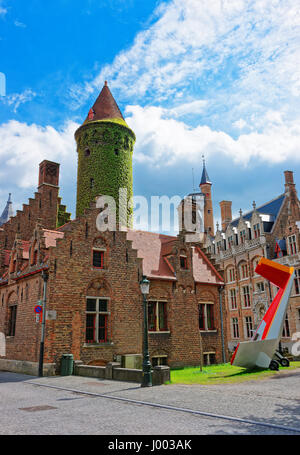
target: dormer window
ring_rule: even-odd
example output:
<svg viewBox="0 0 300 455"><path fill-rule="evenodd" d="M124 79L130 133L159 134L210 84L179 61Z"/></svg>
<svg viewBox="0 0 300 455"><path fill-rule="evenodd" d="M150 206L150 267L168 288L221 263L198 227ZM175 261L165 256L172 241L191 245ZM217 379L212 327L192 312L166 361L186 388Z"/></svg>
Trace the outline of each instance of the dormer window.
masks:
<svg viewBox="0 0 300 455"><path fill-rule="evenodd" d="M245 229L241 231L240 232L240 239L242 245L245 241L246 239L246 231Z"/></svg>
<svg viewBox="0 0 300 455"><path fill-rule="evenodd" d="M233 235L232 235L228 237L228 246L230 250L234 244L234 242Z"/></svg>
<svg viewBox="0 0 300 455"><path fill-rule="evenodd" d="M256 238L260 237L260 226L258 222L257 225L256 223L253 227L254 233L254 238Z"/></svg>

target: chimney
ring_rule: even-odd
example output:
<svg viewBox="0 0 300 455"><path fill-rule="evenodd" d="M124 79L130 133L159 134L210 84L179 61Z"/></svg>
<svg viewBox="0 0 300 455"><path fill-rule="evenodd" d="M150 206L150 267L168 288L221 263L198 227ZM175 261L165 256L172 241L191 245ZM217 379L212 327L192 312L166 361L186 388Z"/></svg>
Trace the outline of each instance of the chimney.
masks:
<svg viewBox="0 0 300 455"><path fill-rule="evenodd" d="M225 231L228 225L232 220L232 201L222 201L219 203L221 211L221 215L222 231Z"/></svg>
<svg viewBox="0 0 300 455"><path fill-rule="evenodd" d="M39 164L39 180L38 187L39 189L41 185L46 184L52 186L58 187L59 183L59 166L61 166L57 163L46 160L45 160Z"/></svg>

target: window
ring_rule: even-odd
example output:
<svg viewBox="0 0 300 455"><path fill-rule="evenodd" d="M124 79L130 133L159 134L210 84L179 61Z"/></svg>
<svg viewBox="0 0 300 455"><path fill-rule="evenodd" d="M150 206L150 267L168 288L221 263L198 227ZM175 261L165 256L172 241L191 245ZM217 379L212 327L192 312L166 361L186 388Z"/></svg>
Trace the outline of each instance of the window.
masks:
<svg viewBox="0 0 300 455"><path fill-rule="evenodd" d="M246 230L242 230L241 232L240 230L240 239L242 245L245 241L246 239Z"/></svg>
<svg viewBox="0 0 300 455"><path fill-rule="evenodd" d="M167 365L167 355L163 355L161 356L156 356L152 357L152 367L163 365Z"/></svg>
<svg viewBox="0 0 300 455"><path fill-rule="evenodd" d="M253 330L252 318L251 316L247 316L246 318L245 316L245 321L246 337L251 339Z"/></svg>
<svg viewBox="0 0 300 455"><path fill-rule="evenodd" d="M17 309L17 305L13 305L9 307L9 311L8 328L8 336L15 336L16 321Z"/></svg>
<svg viewBox="0 0 300 455"><path fill-rule="evenodd" d="M104 268L104 253L106 253L102 250L99 250L93 249L93 267L100 268Z"/></svg>
<svg viewBox="0 0 300 455"><path fill-rule="evenodd" d="M246 286L242 287L242 295L243 307L245 308L249 308L251 305L250 299L250 295L249 286Z"/></svg>
<svg viewBox="0 0 300 455"><path fill-rule="evenodd" d="M295 272L294 285L295 283L295 294L300 294L300 269L296 269Z"/></svg>
<svg viewBox="0 0 300 455"><path fill-rule="evenodd" d="M102 343L108 341L108 300L104 298L87 298L86 313L86 343Z"/></svg>
<svg viewBox="0 0 300 455"><path fill-rule="evenodd" d="M228 237L228 244L230 250L234 244L233 235L232 235Z"/></svg>
<svg viewBox="0 0 300 455"><path fill-rule="evenodd" d="M204 355L203 356L204 364L206 366L217 363L216 362L216 357L215 352L206 352L202 354Z"/></svg>
<svg viewBox="0 0 300 455"><path fill-rule="evenodd" d="M241 264L240 269L240 278L243 279L248 277L248 265L246 263L242 263L244 264Z"/></svg>
<svg viewBox="0 0 300 455"><path fill-rule="evenodd" d="M264 282L259 282L257 283L256 284L256 291L259 293L261 293L265 291Z"/></svg>
<svg viewBox="0 0 300 455"><path fill-rule="evenodd" d="M207 303L203 304L199 304L199 329L204 331L215 330L214 317L214 305L211 303Z"/></svg>
<svg viewBox="0 0 300 455"><path fill-rule="evenodd" d="M149 301L148 306L148 330L151 331L157 332L162 331L166 331L168 330L167 319L167 302L161 301Z"/></svg>
<svg viewBox="0 0 300 455"><path fill-rule="evenodd" d="M282 336L283 337L290 337L290 333L289 324L288 316L287 313L284 321Z"/></svg>
<svg viewBox="0 0 300 455"><path fill-rule="evenodd" d="M230 289L229 293L230 299L230 305L231 309L236 309L237 307L237 305L236 290L235 288L231 289Z"/></svg>
<svg viewBox="0 0 300 455"><path fill-rule="evenodd" d="M217 254L219 254L222 248L222 241L218 241L216 245L217 245Z"/></svg>
<svg viewBox="0 0 300 455"><path fill-rule="evenodd" d="M260 227L259 222L257 225L256 223L253 227L254 233L254 238L256 238L260 237Z"/></svg>
<svg viewBox="0 0 300 455"><path fill-rule="evenodd" d="M234 268L229 268L227 274L227 276L228 282L232 282L235 281L235 272Z"/></svg>
<svg viewBox="0 0 300 455"><path fill-rule="evenodd" d="M260 258L256 258L255 260L254 258L252 265L253 263L253 270L256 275L257 275L256 271L255 271L258 264L260 260Z"/></svg>
<svg viewBox="0 0 300 455"><path fill-rule="evenodd" d="M239 338L239 329L238 318L232 318L231 321L232 328L232 332L233 338Z"/></svg>
<svg viewBox="0 0 300 455"><path fill-rule="evenodd" d="M297 250L296 237L297 236L293 235L289 237L288 238L288 242L290 254L292 255L297 253Z"/></svg>
<svg viewBox="0 0 300 455"><path fill-rule="evenodd" d="M185 256L180 256L180 265L181 269L186 269L184 270L188 269L187 262L187 257Z"/></svg>

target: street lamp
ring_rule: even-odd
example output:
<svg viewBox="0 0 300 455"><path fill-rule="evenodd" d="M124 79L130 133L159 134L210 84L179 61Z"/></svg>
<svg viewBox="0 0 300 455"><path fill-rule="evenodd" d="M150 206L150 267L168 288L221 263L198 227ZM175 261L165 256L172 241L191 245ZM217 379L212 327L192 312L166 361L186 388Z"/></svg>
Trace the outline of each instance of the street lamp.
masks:
<svg viewBox="0 0 300 455"><path fill-rule="evenodd" d="M152 376L148 345L148 321L147 300L147 296L149 293L150 283L144 275L140 283L140 288L143 295L144 317L144 331L143 354L143 377L141 387L152 387Z"/></svg>

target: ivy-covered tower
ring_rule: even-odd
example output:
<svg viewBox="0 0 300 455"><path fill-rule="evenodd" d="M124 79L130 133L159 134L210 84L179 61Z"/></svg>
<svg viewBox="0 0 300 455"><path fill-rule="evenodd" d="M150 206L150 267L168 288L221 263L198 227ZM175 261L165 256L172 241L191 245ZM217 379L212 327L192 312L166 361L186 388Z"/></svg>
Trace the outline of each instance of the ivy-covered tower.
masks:
<svg viewBox="0 0 300 455"><path fill-rule="evenodd" d="M78 161L77 193L76 216L83 214L85 208L88 208L96 196L105 195L112 196L116 203L118 224L119 189L124 188L127 192L127 225L131 225L132 208L130 202L133 195L132 157L135 135L126 123L118 106L111 93L106 81L105 85L84 122L75 133L75 138L77 143Z"/></svg>

